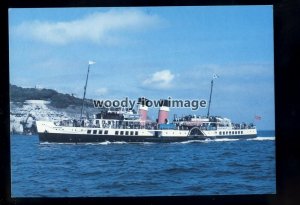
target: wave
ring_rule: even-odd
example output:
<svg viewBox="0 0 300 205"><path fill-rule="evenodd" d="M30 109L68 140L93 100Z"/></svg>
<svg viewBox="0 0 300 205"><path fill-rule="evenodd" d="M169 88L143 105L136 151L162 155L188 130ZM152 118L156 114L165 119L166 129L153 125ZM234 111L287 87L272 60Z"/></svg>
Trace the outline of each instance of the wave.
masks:
<svg viewBox="0 0 300 205"><path fill-rule="evenodd" d="M116 144L127 144L127 142L121 141L112 142L108 141L103 141L105 142L96 142L82 143L78 143L62 142L64 143L60 142L40 142L40 145L101 145Z"/></svg>
<svg viewBox="0 0 300 205"><path fill-rule="evenodd" d="M81 143L84 145L102 145L117 144L127 144L127 142L121 141L117 141L113 142L109 141L104 141L104 142L90 143Z"/></svg>
<svg viewBox="0 0 300 205"><path fill-rule="evenodd" d="M156 144L156 142L133 142L117 141L105 141L103 142L97 142L81 143L71 143L65 142L67 143L50 142L41 142L40 145L65 145L63 144L68 145L102 145L119 144L142 144L147 145L152 144Z"/></svg>
<svg viewBox="0 0 300 205"><path fill-rule="evenodd" d="M233 141L237 141L241 139L235 139L225 138L221 138L219 139L213 139L212 141L218 142L222 142Z"/></svg>
<svg viewBox="0 0 300 205"><path fill-rule="evenodd" d="M175 142L170 143L172 144L183 144L196 143L202 143L206 140L187 140L189 141Z"/></svg>
<svg viewBox="0 0 300 205"><path fill-rule="evenodd" d="M171 144L181 144L200 143L220 142L229 142L241 140L254 141L260 141L271 140L275 140L275 136L271 137L260 137L244 139L230 138L226 138L208 139L210 138L203 140L190 140L178 142L171 142ZM105 141L103 142L82 143L72 143L68 142L66 143L46 142L40 142L40 145L83 145L101 145L120 144L141 144L146 145L157 144L157 142L135 142L115 141L113 142L109 141Z"/></svg>
<svg viewBox="0 0 300 205"><path fill-rule="evenodd" d="M197 168L193 167L178 167L174 166L176 167L171 167L167 168L164 170L162 170L162 172L166 172L166 173L170 174L174 175L172 174L186 173L190 173L192 172L197 173L199 170Z"/></svg>
<svg viewBox="0 0 300 205"><path fill-rule="evenodd" d="M53 142L40 142L40 145L65 145L63 144L68 145L73 145L76 143L66 143L68 142L64 143L60 142L61 143Z"/></svg>
<svg viewBox="0 0 300 205"><path fill-rule="evenodd" d="M157 144L157 142L131 142L131 144L141 144L148 145L153 144Z"/></svg>
<svg viewBox="0 0 300 205"><path fill-rule="evenodd" d="M208 139L210 138L203 140L191 140L179 142L173 142L173 144L183 144L198 143L202 143L217 142L223 142L236 141L241 139L232 139L228 138L214 139Z"/></svg>
<svg viewBox="0 0 300 205"><path fill-rule="evenodd" d="M228 142L241 140L239 139L225 138L211 139L207 138L209 139L206 139L202 142L206 143L215 142Z"/></svg>
<svg viewBox="0 0 300 205"><path fill-rule="evenodd" d="M44 142L40 142L41 145L53 144L54 143Z"/></svg>
<svg viewBox="0 0 300 205"><path fill-rule="evenodd" d="M248 139L247 140L249 141L254 140L258 141L271 140L275 140L275 136L271 137L259 137Z"/></svg>
<svg viewBox="0 0 300 205"><path fill-rule="evenodd" d="M89 143L79 143L77 144L84 145L104 145L119 144L141 144L145 145L156 144L156 142L133 142L117 141L103 141L105 142Z"/></svg>
<svg viewBox="0 0 300 205"><path fill-rule="evenodd" d="M275 139L274 135L273 137L258 137L245 139L241 138L240 139L234 138L227 138L211 139L206 139L205 142L224 142L237 141L241 140L254 141L258 141L271 140L275 140Z"/></svg>

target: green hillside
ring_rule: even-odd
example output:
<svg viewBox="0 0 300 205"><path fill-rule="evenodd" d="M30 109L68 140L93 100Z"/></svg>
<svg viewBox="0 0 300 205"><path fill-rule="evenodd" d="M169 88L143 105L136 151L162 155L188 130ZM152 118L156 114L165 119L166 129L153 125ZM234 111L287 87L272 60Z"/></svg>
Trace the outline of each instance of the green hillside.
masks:
<svg viewBox="0 0 300 205"><path fill-rule="evenodd" d="M76 106L81 106L82 104L82 99L74 97L69 94L63 94L51 89L46 89L28 88L24 88L14 85L10 85L10 101L13 102L24 102L27 100L45 100L50 101L50 105L57 108L66 108L71 105ZM85 104L89 107L93 106L92 101L87 99Z"/></svg>

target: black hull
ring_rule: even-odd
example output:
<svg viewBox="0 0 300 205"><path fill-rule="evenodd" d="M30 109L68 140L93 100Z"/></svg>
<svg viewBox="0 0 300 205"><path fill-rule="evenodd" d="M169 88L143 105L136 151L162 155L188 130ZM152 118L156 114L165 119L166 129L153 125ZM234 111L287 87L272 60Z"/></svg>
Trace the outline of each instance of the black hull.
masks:
<svg viewBox="0 0 300 205"><path fill-rule="evenodd" d="M192 137L160 137L138 136L129 136L107 135L94 135L72 134L67 134L45 133L38 133L40 142L59 143L98 143L107 141L114 142L158 142L162 143L175 142L181 142L191 140L196 140L215 139L215 137L198 136ZM216 137L219 138L253 138L257 136L255 135L243 135L241 136L228 136Z"/></svg>

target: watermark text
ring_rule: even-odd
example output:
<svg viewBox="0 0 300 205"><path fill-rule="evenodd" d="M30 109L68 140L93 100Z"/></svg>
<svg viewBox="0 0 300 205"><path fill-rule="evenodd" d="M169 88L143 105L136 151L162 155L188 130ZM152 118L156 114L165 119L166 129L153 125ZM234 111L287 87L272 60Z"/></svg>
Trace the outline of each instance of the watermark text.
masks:
<svg viewBox="0 0 300 205"><path fill-rule="evenodd" d="M118 99L113 100L109 99L103 100L93 100L94 107L97 108L120 108L120 107L132 109L137 105L147 106L148 108L155 107L153 108L158 108L164 106L172 108L189 108L194 111L202 108L206 108L207 106L207 101L203 99L199 100L193 99L186 100L180 99L173 99L170 97L164 100L151 100L144 98L140 98L142 99L138 101L129 99L128 97L124 97L126 98L122 100L116 100Z"/></svg>

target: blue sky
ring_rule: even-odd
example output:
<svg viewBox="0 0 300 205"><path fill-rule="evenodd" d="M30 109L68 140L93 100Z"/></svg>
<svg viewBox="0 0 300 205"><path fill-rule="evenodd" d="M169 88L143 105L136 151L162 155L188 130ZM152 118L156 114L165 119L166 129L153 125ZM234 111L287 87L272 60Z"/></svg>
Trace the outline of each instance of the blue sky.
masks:
<svg viewBox="0 0 300 205"><path fill-rule="evenodd" d="M187 7L83 8L10 9L9 16L10 82L17 86L51 88L63 93L74 93L77 97L82 97L88 63L89 59L97 62L91 67L88 85L87 98L98 99L123 99L127 96L133 100L143 96L153 99L158 99L170 97L178 99L209 99L210 82L214 73L220 76L215 82L211 108L211 114L225 116L237 122L253 122L256 114L263 118L256 123L259 129L274 129L274 70L273 39L273 6L219 6L208 7L194 6ZM205 115L208 109L201 109L193 112L189 109L173 109L170 114L195 114ZM153 107L149 114L155 119L158 110Z"/></svg>

